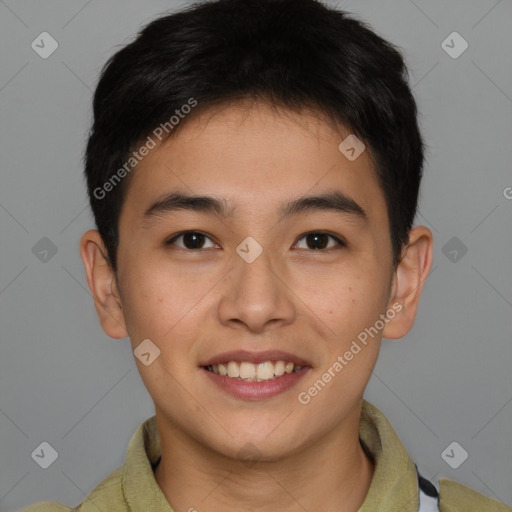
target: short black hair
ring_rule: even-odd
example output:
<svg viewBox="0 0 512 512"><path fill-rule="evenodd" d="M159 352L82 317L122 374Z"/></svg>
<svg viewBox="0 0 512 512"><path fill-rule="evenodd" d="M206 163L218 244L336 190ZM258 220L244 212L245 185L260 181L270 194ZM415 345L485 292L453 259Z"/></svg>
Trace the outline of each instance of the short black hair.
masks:
<svg viewBox="0 0 512 512"><path fill-rule="evenodd" d="M106 246L110 266L116 271L116 255L119 239L118 222L131 171L137 162L134 152L141 144L172 136L187 122L206 110L244 100L262 100L275 107L301 112L306 108L312 109L338 125L348 129L364 142L370 153L387 205L394 265L398 263L416 213L425 149L418 125L416 104L408 83L408 72L400 49L378 35L364 22L343 11L331 8L315 0L216 0L198 3L170 15L166 13L143 28L132 42L113 55L103 67L93 100L93 120L85 155L85 172L90 202L97 227Z"/></svg>

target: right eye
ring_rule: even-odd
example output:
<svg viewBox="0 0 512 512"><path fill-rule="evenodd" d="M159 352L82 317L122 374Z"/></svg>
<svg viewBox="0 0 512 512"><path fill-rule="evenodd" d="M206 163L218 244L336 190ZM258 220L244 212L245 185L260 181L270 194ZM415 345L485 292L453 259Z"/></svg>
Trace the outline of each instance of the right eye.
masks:
<svg viewBox="0 0 512 512"><path fill-rule="evenodd" d="M211 238L204 234L200 232L196 231L184 231L173 236L165 242L165 246L176 245L181 249L196 251L199 250L204 249L203 245L206 239L211 240ZM176 243L178 239L182 239L182 245ZM205 248L211 248L210 246Z"/></svg>

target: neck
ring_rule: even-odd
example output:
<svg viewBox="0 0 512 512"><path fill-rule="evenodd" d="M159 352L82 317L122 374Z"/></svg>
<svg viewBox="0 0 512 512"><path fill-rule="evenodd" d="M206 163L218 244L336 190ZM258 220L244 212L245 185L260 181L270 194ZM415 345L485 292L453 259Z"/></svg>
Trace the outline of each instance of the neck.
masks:
<svg viewBox="0 0 512 512"><path fill-rule="evenodd" d="M360 419L358 414L348 425L341 425L307 448L294 455L272 462L258 462L252 465L225 457L189 439L184 439L171 429L159 428L162 448L162 457L155 471L155 479L166 498L176 511L207 510L211 512L237 512L241 509L273 512L277 509L283 512L303 510L319 510L345 512L357 512L363 503L369 489L374 469L372 462L365 453L359 441L358 428Z"/></svg>

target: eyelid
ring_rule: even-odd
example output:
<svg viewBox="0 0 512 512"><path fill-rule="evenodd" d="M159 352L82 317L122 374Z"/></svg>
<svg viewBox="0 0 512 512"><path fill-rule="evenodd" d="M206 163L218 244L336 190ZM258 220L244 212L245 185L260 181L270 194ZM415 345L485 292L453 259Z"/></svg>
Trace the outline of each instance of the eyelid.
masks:
<svg viewBox="0 0 512 512"><path fill-rule="evenodd" d="M164 245L167 246L173 245L176 240L188 233L198 234L202 235L216 245L219 245L211 236L199 230L185 230L175 234L168 238L164 241ZM198 252L205 249L195 249L195 250L179 247L177 248L187 251L194 252Z"/></svg>
<svg viewBox="0 0 512 512"><path fill-rule="evenodd" d="M298 241L294 243L294 247L300 239L301 240L309 235L314 234L326 235L336 241L338 247L346 247L347 245L346 241L340 236L330 232L322 230L314 230L303 234L296 240ZM328 249L323 249L317 250L309 249L310 252L325 252L334 248L332 247Z"/></svg>

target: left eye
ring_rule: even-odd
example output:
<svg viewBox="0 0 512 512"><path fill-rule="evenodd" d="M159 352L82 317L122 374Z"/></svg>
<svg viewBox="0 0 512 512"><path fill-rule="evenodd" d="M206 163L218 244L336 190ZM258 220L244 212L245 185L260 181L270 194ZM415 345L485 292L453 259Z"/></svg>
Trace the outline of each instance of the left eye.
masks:
<svg viewBox="0 0 512 512"><path fill-rule="evenodd" d="M305 239L307 247L305 248L314 250L329 249L333 246L328 247L329 242L328 241L329 238L335 241L335 246L345 246L344 242L335 236L327 233L319 232L313 232L305 234L299 240ZM314 247L310 247L311 244Z"/></svg>

